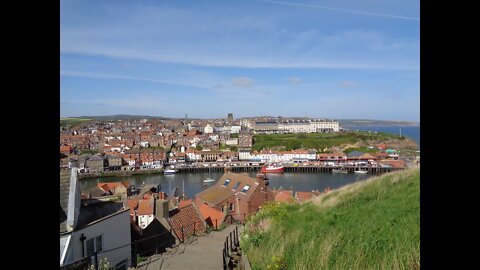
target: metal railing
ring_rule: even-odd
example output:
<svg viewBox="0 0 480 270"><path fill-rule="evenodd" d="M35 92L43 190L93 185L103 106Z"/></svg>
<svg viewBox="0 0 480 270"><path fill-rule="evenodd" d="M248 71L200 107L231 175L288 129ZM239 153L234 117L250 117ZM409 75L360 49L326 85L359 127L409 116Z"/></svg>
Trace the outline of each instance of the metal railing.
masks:
<svg viewBox="0 0 480 270"><path fill-rule="evenodd" d="M222 253L223 261L223 269L226 270L232 267L234 263L233 259L232 254L238 250L239 246L238 227L236 226L234 230L229 233L226 238L223 249Z"/></svg>

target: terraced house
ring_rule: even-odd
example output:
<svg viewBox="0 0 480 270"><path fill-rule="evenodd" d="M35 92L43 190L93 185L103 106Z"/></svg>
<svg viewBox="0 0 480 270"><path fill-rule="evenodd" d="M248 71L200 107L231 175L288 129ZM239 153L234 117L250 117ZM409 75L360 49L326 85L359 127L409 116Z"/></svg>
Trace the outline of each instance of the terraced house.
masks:
<svg viewBox="0 0 480 270"><path fill-rule="evenodd" d="M256 178L252 178L246 173L239 173L241 174L231 173L227 168L225 174L219 179L215 185L197 194L195 198L195 203L199 206L204 204L223 212L225 216L231 215L237 220L242 220L255 212L264 204L268 201L274 201L274 195L268 185L268 179L262 174L258 174Z"/></svg>

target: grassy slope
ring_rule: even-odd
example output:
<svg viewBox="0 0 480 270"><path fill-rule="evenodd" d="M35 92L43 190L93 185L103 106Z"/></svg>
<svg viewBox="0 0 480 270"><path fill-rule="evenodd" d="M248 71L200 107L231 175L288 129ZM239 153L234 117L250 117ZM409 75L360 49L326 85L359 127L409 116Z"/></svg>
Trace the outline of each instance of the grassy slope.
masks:
<svg viewBox="0 0 480 270"><path fill-rule="evenodd" d="M385 175L349 185L325 195L316 198L311 202L301 205L288 205L284 204L267 206L248 222L241 243L254 269L282 269L279 265L286 265L288 269L419 269L420 259L419 247L420 243L420 234L419 169L410 169L405 171Z"/></svg>
<svg viewBox="0 0 480 270"><path fill-rule="evenodd" d="M288 150L297 149L323 149L327 147L338 146L344 144L353 144L360 140L384 140L384 139L396 137L396 135L386 134L388 133L348 132L342 132L340 133L317 133L295 134L258 134L254 136L255 142L253 146L253 150L270 149L276 147Z"/></svg>

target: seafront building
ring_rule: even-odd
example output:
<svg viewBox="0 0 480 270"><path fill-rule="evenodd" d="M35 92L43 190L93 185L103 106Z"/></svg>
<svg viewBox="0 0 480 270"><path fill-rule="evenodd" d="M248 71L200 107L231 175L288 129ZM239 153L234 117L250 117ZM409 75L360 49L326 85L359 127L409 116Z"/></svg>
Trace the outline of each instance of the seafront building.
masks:
<svg viewBox="0 0 480 270"><path fill-rule="evenodd" d="M259 121L254 123L253 129L255 134L261 134L290 133L308 133L331 132L338 132L340 129L339 122L332 120L288 120L286 121Z"/></svg>

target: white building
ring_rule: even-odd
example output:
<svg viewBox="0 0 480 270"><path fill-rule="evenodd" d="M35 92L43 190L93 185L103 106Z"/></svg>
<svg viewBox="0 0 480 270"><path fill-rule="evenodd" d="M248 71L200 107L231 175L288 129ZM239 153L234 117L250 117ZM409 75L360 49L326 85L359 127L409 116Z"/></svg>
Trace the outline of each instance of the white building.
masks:
<svg viewBox="0 0 480 270"><path fill-rule="evenodd" d="M231 146L239 145L238 144L238 138L233 138L229 140L227 140L226 139L225 144Z"/></svg>
<svg viewBox="0 0 480 270"><path fill-rule="evenodd" d="M149 199L143 199L138 201L138 209L136 210L138 223L139 227L143 229L145 229L154 219L154 210L153 206L154 200L153 198Z"/></svg>
<svg viewBox="0 0 480 270"><path fill-rule="evenodd" d="M250 160L251 158L251 154L249 150L239 150L239 160Z"/></svg>
<svg viewBox="0 0 480 270"><path fill-rule="evenodd" d="M213 127L209 124L207 124L204 129L204 133L208 134L213 133Z"/></svg>
<svg viewBox="0 0 480 270"><path fill-rule="evenodd" d="M60 171L60 266L64 266L76 261L83 260L84 263L92 262L94 258L94 253L98 253L98 262L106 258L112 267L119 268L123 266L127 269L131 263L131 246L130 219L129 210L124 208L122 203L95 200L89 201L85 201L81 203L80 188L76 168L72 168L72 170Z"/></svg>
<svg viewBox="0 0 480 270"><path fill-rule="evenodd" d="M239 125L232 125L231 128L230 133L233 134L238 134L241 129L241 126Z"/></svg>

